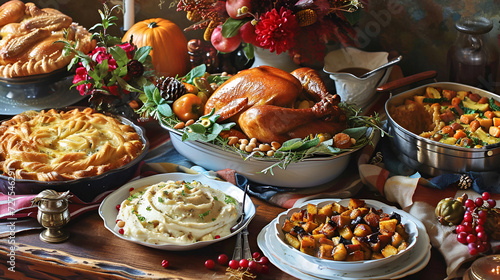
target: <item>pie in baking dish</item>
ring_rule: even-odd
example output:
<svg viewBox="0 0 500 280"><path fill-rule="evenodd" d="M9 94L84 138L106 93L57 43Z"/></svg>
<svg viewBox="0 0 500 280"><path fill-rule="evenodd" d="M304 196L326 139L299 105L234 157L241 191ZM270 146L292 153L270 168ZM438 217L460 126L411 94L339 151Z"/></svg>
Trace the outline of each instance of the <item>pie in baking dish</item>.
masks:
<svg viewBox="0 0 500 280"><path fill-rule="evenodd" d="M64 43L53 43L59 40L67 40L76 45L76 49L85 53L90 52L95 46L95 41L92 40L91 35L84 27L72 22L72 18L54 9L48 8L40 9L32 3L24 3L18 0L11 0L0 6L0 77L8 78L21 77L49 73L62 68L69 64L73 56L63 54Z"/></svg>
<svg viewBox="0 0 500 280"><path fill-rule="evenodd" d="M122 123L113 117L96 112L89 107L82 110L76 109L68 111L57 111L53 109L39 112L33 111L27 111L1 123L0 128L0 169L4 175L20 179L28 179L42 181L59 181L70 180L99 175L127 164L143 152L145 145L133 127Z"/></svg>

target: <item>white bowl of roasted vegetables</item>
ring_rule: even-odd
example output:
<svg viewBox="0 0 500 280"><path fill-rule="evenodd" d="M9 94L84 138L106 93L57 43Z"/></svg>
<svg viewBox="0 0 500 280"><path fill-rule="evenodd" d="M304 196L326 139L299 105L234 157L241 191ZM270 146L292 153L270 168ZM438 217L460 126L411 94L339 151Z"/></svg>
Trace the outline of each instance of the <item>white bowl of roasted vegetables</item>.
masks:
<svg viewBox="0 0 500 280"><path fill-rule="evenodd" d="M312 201L298 208L293 208L279 215L275 224L276 238L288 254L296 256L298 261L302 261L339 271L367 270L384 266L412 253L418 239L418 229L416 224L411 220L415 219L405 212L377 201L356 199L330 200L325 199Z"/></svg>
<svg viewBox="0 0 500 280"><path fill-rule="evenodd" d="M156 118L162 126L170 131L173 145L181 154L202 167L213 170L232 169L258 183L295 188L315 186L331 181L342 173L348 164L350 155L370 142L378 126L378 118L362 116L359 110L348 104L342 103L339 96L330 94L316 71L309 68L301 68L289 73L276 68L265 66L244 70L232 76L206 74L204 65L200 65L182 78L160 78L155 87L147 88L144 100L144 105L139 111L143 116Z"/></svg>

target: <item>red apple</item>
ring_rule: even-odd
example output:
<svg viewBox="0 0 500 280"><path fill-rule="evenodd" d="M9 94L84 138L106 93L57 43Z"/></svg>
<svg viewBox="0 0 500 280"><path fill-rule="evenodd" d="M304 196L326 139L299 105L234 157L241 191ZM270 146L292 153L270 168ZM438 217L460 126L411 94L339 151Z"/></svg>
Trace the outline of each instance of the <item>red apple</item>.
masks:
<svg viewBox="0 0 500 280"><path fill-rule="evenodd" d="M258 46L258 44L256 40L255 26L250 21L241 26L239 30L239 34L242 40L247 43L257 46Z"/></svg>
<svg viewBox="0 0 500 280"><path fill-rule="evenodd" d="M238 16L238 11L241 7L246 6L250 11L251 9L251 0L227 0L226 3L226 10L229 16L234 19L240 19L248 16L248 14L246 14Z"/></svg>
<svg viewBox="0 0 500 280"><path fill-rule="evenodd" d="M241 38L239 34L237 34L234 36L229 38L225 38L222 34L222 25L218 25L214 30L211 36L211 42L214 47L220 52L227 53L232 52L238 48L241 42Z"/></svg>

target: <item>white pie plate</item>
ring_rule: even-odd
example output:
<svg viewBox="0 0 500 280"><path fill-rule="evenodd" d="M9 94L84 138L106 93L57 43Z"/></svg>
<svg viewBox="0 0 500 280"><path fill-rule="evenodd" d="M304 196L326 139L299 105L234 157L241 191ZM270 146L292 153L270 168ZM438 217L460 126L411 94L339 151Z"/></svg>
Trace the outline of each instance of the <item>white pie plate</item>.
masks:
<svg viewBox="0 0 500 280"><path fill-rule="evenodd" d="M266 173L260 172L274 164L278 161L258 158L251 158L245 159L237 152L226 150L214 144L197 141L182 141L182 136L181 132L163 125L165 129L169 130L172 143L176 150L182 155L194 163L207 169L216 171L226 169L232 169L242 175L246 176L249 180L262 184L281 187L296 188L303 188L314 187L331 181L341 175L347 167L352 154L361 148L354 149L335 156L307 158L299 162L291 163L284 169L277 167L272 168L273 173L269 172ZM375 132L373 129L368 129L366 136L372 138Z"/></svg>
<svg viewBox="0 0 500 280"><path fill-rule="evenodd" d="M284 233L281 229L286 219L291 217L293 213L306 210L308 204L317 205L318 209L326 205L335 202L347 207L350 199L319 199L305 202L301 207L293 208L279 214L274 224L276 234L276 238L283 248L288 249L286 254L293 254L302 261L323 267L327 269L332 268L336 271L344 271L349 272L353 271L366 270L384 266L399 260L414 249L418 240L419 232L417 226L412 220L410 214L396 208L374 200L365 200L368 207L372 207L376 209L380 209L385 213L390 214L394 212L401 215L401 221L409 235L409 245L407 249L395 255L381 259L375 260L353 261L337 261L322 259L302 252L294 248L286 242Z"/></svg>
<svg viewBox="0 0 500 280"><path fill-rule="evenodd" d="M103 200L99 208L99 213L104 222L105 227L115 235L120 238L129 241L149 247L163 250L174 251L182 251L198 249L226 239L232 237L248 225L255 215L256 209L250 197L246 195L244 208L245 216L245 220L244 225L229 235L209 241L202 241L190 244L155 244L146 242L122 235L118 232L119 228L115 225L118 212L116 206L120 204L129 197L129 188L137 188L158 183L163 181L172 180L183 180L187 182L195 180L214 188L220 190L234 198L242 205L243 201L244 191L238 187L230 183L223 181L211 179L201 174L171 173L166 173L147 177L130 182L126 184L112 193Z"/></svg>

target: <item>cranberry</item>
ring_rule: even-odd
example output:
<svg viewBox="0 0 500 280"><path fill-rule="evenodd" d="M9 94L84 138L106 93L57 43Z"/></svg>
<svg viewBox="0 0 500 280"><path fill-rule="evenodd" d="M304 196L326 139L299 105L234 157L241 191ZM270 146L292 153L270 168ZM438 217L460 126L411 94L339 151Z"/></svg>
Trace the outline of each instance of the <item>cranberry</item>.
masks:
<svg viewBox="0 0 500 280"><path fill-rule="evenodd" d="M132 186L129 190L129 192L133 191L134 189Z"/></svg>
<svg viewBox="0 0 500 280"><path fill-rule="evenodd" d="M496 200L492 199L488 199L487 202L489 206L489 208L494 208L496 205Z"/></svg>
<svg viewBox="0 0 500 280"><path fill-rule="evenodd" d="M483 194L482 192L482 197L485 201L486 200L490 199L490 194L488 192L484 192Z"/></svg>
<svg viewBox="0 0 500 280"><path fill-rule="evenodd" d="M161 265L163 268L168 268L169 266L170 265L168 260L162 260Z"/></svg>
<svg viewBox="0 0 500 280"><path fill-rule="evenodd" d="M481 242L487 241L487 234L483 231L479 231L481 232L477 232L477 236L478 240L483 241Z"/></svg>
<svg viewBox="0 0 500 280"><path fill-rule="evenodd" d="M268 258L264 256L262 256L258 261L259 264L264 265L268 264L269 262Z"/></svg>
<svg viewBox="0 0 500 280"><path fill-rule="evenodd" d="M247 268L249 264L249 261L246 259L241 259L239 262L239 266L242 268Z"/></svg>
<svg viewBox="0 0 500 280"><path fill-rule="evenodd" d="M260 271L261 274L265 274L269 273L269 266L264 264L261 268Z"/></svg>
<svg viewBox="0 0 500 280"><path fill-rule="evenodd" d="M118 232L120 232L118 233L123 235L124 233L124 229L122 228L120 228Z"/></svg>
<svg viewBox="0 0 500 280"><path fill-rule="evenodd" d="M465 206L468 208L474 208L475 206L474 200L473 202L472 199L467 199L465 203Z"/></svg>
<svg viewBox="0 0 500 280"><path fill-rule="evenodd" d="M239 268L239 264L237 260L233 260L229 261L229 267L233 269L237 269Z"/></svg>
<svg viewBox="0 0 500 280"><path fill-rule="evenodd" d="M260 264L258 264L255 260L254 262L253 260L249 262L248 266L251 271L255 271L255 272L259 270L260 268Z"/></svg>
<svg viewBox="0 0 500 280"><path fill-rule="evenodd" d="M457 236L458 243L459 242L463 244L466 244L467 242L467 235L469 235L465 232L460 232Z"/></svg>
<svg viewBox="0 0 500 280"><path fill-rule="evenodd" d="M487 217L487 211L485 210L481 210L478 214L479 219L486 219Z"/></svg>
<svg viewBox="0 0 500 280"><path fill-rule="evenodd" d="M476 233L484 232L484 227L481 225L477 225L475 228Z"/></svg>
<svg viewBox="0 0 500 280"><path fill-rule="evenodd" d="M466 239L468 244L473 243L477 242L476 241L476 236L472 234L469 234Z"/></svg>
<svg viewBox="0 0 500 280"><path fill-rule="evenodd" d="M467 222L471 222L473 221L473 217L471 213L470 212L466 212L464 215L464 217L463 221Z"/></svg>
<svg viewBox="0 0 500 280"><path fill-rule="evenodd" d="M215 265L215 262L213 260L209 259L210 260L206 260L204 264L207 269L213 269Z"/></svg>
<svg viewBox="0 0 500 280"><path fill-rule="evenodd" d="M222 254L218 256L217 260L219 264L223 265L227 265L229 260L228 256L226 254Z"/></svg>
<svg viewBox="0 0 500 280"><path fill-rule="evenodd" d="M220 235L217 235L213 238L218 239L220 238Z"/></svg>
<svg viewBox="0 0 500 280"><path fill-rule="evenodd" d="M477 244L476 248L479 254L480 253L485 252L486 249L482 243L478 243L480 244Z"/></svg>
<svg viewBox="0 0 500 280"><path fill-rule="evenodd" d="M484 201L481 197L479 197L475 199L475 203L477 207L479 207L483 205Z"/></svg>
<svg viewBox="0 0 500 280"><path fill-rule="evenodd" d="M119 203L117 206L116 204L116 209L119 210L120 210L121 205Z"/></svg>

